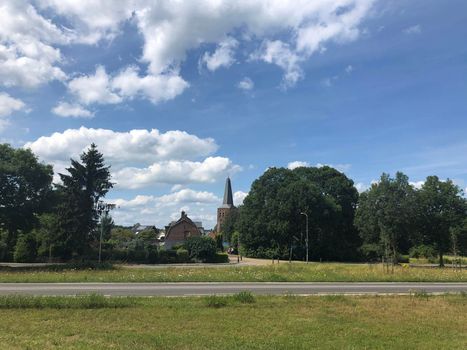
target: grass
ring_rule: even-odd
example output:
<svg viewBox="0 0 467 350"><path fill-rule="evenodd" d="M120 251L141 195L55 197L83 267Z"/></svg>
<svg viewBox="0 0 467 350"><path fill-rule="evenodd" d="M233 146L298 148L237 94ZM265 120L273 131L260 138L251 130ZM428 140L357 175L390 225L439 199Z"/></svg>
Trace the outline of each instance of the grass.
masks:
<svg viewBox="0 0 467 350"><path fill-rule="evenodd" d="M0 267L0 282L206 282L210 281L217 282L308 282L380 282L389 281L412 282L467 282L467 269L457 270L449 268L411 268L407 266L396 266L393 273L385 273L381 264L352 264L330 263L312 263L308 265L301 263L282 263L278 265L255 266L195 267L172 267L152 269L148 268L129 268L124 266L109 266L105 269L81 268L66 266L59 266L40 268L12 268Z"/></svg>
<svg viewBox="0 0 467 350"><path fill-rule="evenodd" d="M128 307L134 305L135 299L127 298L107 298L99 294L90 294L74 297L52 296L30 296L18 295L0 296L0 309L41 309L45 308L58 309L89 309L112 308L117 308Z"/></svg>
<svg viewBox="0 0 467 350"><path fill-rule="evenodd" d="M289 296L255 297L255 303L244 303L231 296L227 297L217 296L214 304L223 304L219 307L210 305L209 298L135 298L131 306L124 308L87 309L83 308L59 309L52 308L34 309L0 309L0 342L5 349L96 349L100 348L127 349L315 349L467 349L467 297L463 295L421 296L376 296L349 297L345 296L305 297Z"/></svg>

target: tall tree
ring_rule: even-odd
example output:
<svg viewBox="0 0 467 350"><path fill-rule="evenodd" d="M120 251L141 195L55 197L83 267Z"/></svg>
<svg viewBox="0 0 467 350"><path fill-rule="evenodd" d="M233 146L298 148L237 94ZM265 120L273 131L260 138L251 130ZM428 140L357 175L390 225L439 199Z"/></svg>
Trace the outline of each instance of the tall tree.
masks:
<svg viewBox="0 0 467 350"><path fill-rule="evenodd" d="M394 179L387 174L383 173L378 183L374 183L369 190L362 194L360 197L356 214L355 223L365 244L378 244L384 252L385 256L392 259L393 263L397 262L397 258L400 248L407 248L407 244L410 232L414 224L414 188L409 184L408 177L399 171Z"/></svg>
<svg viewBox="0 0 467 350"><path fill-rule="evenodd" d="M334 259L342 260L355 258L356 245L355 241L360 240L353 226L353 213L357 204L358 193L353 186L353 182L343 174L329 167L321 168L299 168L292 170L281 168L272 168L265 172L259 179L255 180L241 210L238 227L242 245L246 250L248 254L265 257L270 256L270 252L277 252L281 255L288 256L289 248L299 240L301 248L296 250L296 259L304 256L305 221L301 212L307 212L309 221L310 252L313 258Z"/></svg>
<svg viewBox="0 0 467 350"><path fill-rule="evenodd" d="M444 266L443 255L452 249L452 236L453 230L458 230L464 223L467 208L465 199L462 190L450 180L444 181L440 181L437 176L429 176L418 193L419 212L421 235L424 243L432 244L438 253L440 266Z"/></svg>
<svg viewBox="0 0 467 350"><path fill-rule="evenodd" d="M46 210L48 197L51 191L51 185L53 172L52 166L40 163L35 155L28 149L15 149L6 144L0 144L0 228L6 231L5 243L8 251L12 251L16 242L18 231L29 232L37 222L36 216Z"/></svg>
<svg viewBox="0 0 467 350"><path fill-rule="evenodd" d="M96 209L96 205L106 194L113 186L110 173L110 166L105 166L103 155L98 151L97 146L93 143L88 150L80 156L81 163L71 159L71 167L67 168L68 174L59 174L63 184L58 187L63 196L63 201L59 208L60 225L62 234L63 250L64 257L69 257L71 253L83 254L86 248L93 237L93 232L96 228L98 220L98 214Z"/></svg>

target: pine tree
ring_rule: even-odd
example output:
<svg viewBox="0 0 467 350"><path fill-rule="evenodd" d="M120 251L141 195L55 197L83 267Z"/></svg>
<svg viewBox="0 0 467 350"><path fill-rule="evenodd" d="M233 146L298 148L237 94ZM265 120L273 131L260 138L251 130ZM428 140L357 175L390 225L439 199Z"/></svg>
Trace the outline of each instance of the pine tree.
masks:
<svg viewBox="0 0 467 350"><path fill-rule="evenodd" d="M113 186L111 181L110 166L105 166L103 155L97 150L97 146L93 143L88 150L80 156L81 163L71 159L71 166L66 169L69 174L59 174L63 183L59 188L63 196L62 204L59 206L60 230L62 235L63 249L63 257L68 258L73 252L82 255L92 239L98 222L98 215L95 207L99 200L104 197Z"/></svg>

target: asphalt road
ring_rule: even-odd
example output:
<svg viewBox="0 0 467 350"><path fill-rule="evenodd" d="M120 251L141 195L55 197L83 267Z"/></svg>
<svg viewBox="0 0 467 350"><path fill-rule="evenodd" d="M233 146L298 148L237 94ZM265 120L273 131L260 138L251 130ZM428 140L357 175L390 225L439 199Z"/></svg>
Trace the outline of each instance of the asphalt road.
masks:
<svg viewBox="0 0 467 350"><path fill-rule="evenodd" d="M428 293L452 293L467 292L467 283L401 283L397 282L389 283L287 283L250 283L222 282L220 283L0 283L0 295L18 294L33 295L73 295L95 293L112 296L189 296L219 294L231 294L243 291L251 291L252 293L265 295L282 294L312 295L317 294L405 294L420 291Z"/></svg>

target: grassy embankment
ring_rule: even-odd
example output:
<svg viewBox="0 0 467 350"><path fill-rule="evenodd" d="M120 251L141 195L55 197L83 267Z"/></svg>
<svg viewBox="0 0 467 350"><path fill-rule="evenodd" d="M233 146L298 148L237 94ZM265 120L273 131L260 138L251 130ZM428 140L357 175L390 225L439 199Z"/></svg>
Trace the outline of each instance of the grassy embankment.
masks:
<svg viewBox="0 0 467 350"><path fill-rule="evenodd" d="M287 296L243 298L227 297L183 298L124 298L123 305L101 305L96 308L75 300L75 307L60 307L61 303L69 303L70 298L56 297L56 301L42 301L46 308L17 309L7 296L0 300L0 343L4 349L56 349L60 348L75 349L147 349L151 348L170 349L362 349L467 349L467 297L463 295L429 296L420 294L411 296L355 297L334 296L320 297L297 297ZM30 303L25 298L16 302L16 306Z"/></svg>
<svg viewBox="0 0 467 350"><path fill-rule="evenodd" d="M382 282L386 281L429 282L467 282L467 269L457 270L449 268L412 268L405 266L399 266L395 267L394 273L385 273L381 265L359 264L313 263L308 265L301 263L282 263L278 265L255 266L192 267L142 268L132 268L121 266L105 269L75 269L68 266L59 266L39 268L0 268L0 282L178 282L227 281L236 282L300 282L304 281L315 282L343 282L347 281L356 282Z"/></svg>

